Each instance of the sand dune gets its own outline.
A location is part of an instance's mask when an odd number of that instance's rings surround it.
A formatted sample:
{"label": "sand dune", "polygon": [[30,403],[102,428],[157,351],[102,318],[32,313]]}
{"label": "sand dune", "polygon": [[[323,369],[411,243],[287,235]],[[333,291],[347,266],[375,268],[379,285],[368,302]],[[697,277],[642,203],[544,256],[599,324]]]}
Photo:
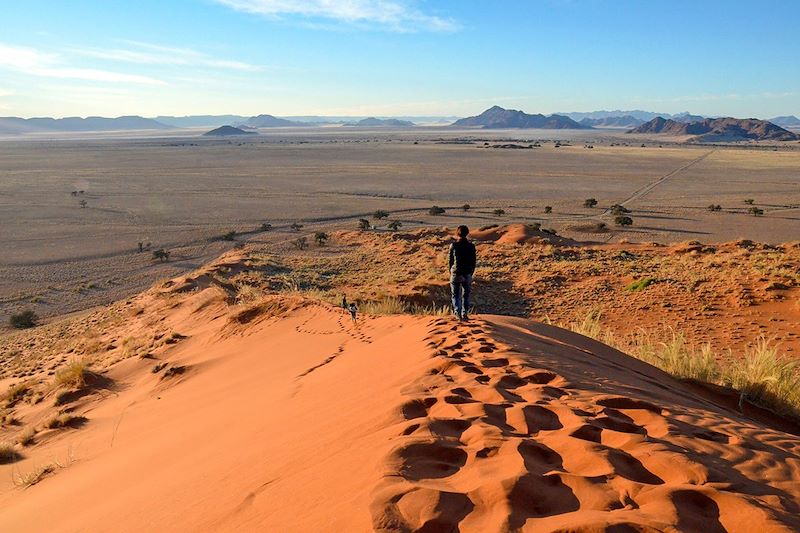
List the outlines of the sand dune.
{"label": "sand dune", "polygon": [[[112,385],[75,398],[67,410],[86,419],[82,427],[44,430],[19,462],[0,466],[0,521],[5,531],[671,531],[790,531],[800,529],[800,443],[794,426],[774,427],[752,413],[743,414],[642,362],[574,333],[520,319],[487,315],[464,325],[447,318],[401,316],[365,317],[354,326],[340,309],[300,297],[272,296],[246,307],[228,304],[224,286],[170,283],[128,302],[135,316],[109,334],[117,337],[155,329],[180,332],[180,341],[164,346],[152,359],[131,357],[112,365],[102,376]],[[52,461],[58,466],[38,483],[23,490],[11,480]],[[28,422],[47,415],[53,403],[49,398],[19,413]]]}

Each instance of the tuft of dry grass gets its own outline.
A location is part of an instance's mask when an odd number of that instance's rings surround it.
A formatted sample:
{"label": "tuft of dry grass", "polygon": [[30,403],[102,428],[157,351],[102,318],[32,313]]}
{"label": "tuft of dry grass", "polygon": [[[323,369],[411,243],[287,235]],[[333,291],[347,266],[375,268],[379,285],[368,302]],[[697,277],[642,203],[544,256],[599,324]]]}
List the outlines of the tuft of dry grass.
{"label": "tuft of dry grass", "polygon": [[56,469],[63,466],[55,462],[54,462],[39,466],[26,473],[17,473],[13,475],[13,481],[16,487],[27,488],[36,484],[46,477],[48,475],[56,471]]}
{"label": "tuft of dry grass", "polygon": [[8,442],[0,442],[0,464],[5,464],[13,462],[17,460],[19,456],[13,444]]}
{"label": "tuft of dry grass", "polygon": [[88,373],[88,369],[89,363],[85,360],[77,360],[70,363],[64,368],[56,372],[53,383],[53,386],[57,388],[66,388],[77,389],[85,386]]}
{"label": "tuft of dry grass", "polygon": [[22,446],[28,446],[34,443],[36,432],[33,427],[29,427],[21,432],[17,437],[17,442]]}
{"label": "tuft of dry grass", "polygon": [[379,300],[363,302],[359,307],[362,313],[374,315],[388,315],[409,314],[425,316],[447,316],[451,314],[450,308],[446,305],[440,306],[433,304],[429,306],[425,306],[417,304],[410,304],[395,296],[388,296]]}
{"label": "tuft of dry grass", "polygon": [[77,416],[67,413],[63,413],[52,417],[45,422],[44,427],[48,429],[55,429],[72,426],[80,425],[86,421],[85,417]]}
{"label": "tuft of dry grass", "polygon": [[640,330],[637,334],[621,341],[602,325],[598,311],[590,311],[580,320],[558,326],[597,340],[653,365],[678,378],[720,385],[737,391],[742,398],[781,414],[800,417],[800,361],[780,356],[778,345],[762,337],[739,358],[728,357],[720,363],[708,343],[698,347],[688,344],[683,334],[670,328],[661,334]]}
{"label": "tuft of dry grass", "polygon": [[31,392],[31,383],[27,381],[24,381],[10,386],[6,393],[2,396],[8,406],[12,406],[21,400]]}

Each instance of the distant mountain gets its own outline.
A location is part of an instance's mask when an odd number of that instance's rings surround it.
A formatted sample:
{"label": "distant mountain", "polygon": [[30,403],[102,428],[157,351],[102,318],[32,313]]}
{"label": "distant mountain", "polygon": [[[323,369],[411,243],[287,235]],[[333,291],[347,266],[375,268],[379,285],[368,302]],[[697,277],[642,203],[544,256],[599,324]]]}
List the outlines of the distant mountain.
{"label": "distant mountain", "polygon": [[244,121],[244,125],[259,128],[282,127],[286,127],[309,126],[309,123],[297,122],[280,118],[266,114],[262,114],[251,118]]}
{"label": "distant mountain", "polygon": [[369,117],[355,122],[344,124],[350,126],[364,126],[369,127],[382,126],[405,127],[415,126],[413,122],[409,121],[392,118],[384,119],[380,119],[373,117]]}
{"label": "distant mountain", "polygon": [[772,123],[785,128],[789,127],[794,128],[800,128],[800,119],[792,114],[788,116],[778,116],[768,120]]}
{"label": "distant mountain", "polygon": [[687,112],[678,114],[668,117],[677,122],[688,123],[701,121],[708,117],[706,117],[699,115],[693,115]]}
{"label": "distant mountain", "polygon": [[257,133],[253,131],[246,131],[242,129],[228,125],[224,125],[222,126],[207,132],[202,135],[207,136],[227,136],[250,135],[256,135]]}
{"label": "distant mountain", "polygon": [[517,128],[558,129],[586,129],[591,127],[582,125],[567,117],[558,115],[545,116],[541,114],[529,114],[516,110],[508,110],[498,106],[493,106],[477,116],[465,118],[455,121],[451,126],[458,127],[480,127],[488,129]]}
{"label": "distant mountain", "polygon": [[237,123],[246,121],[249,117],[234,115],[190,115],[186,116],[160,116],[154,117],[154,120],[173,127],[181,128],[204,127],[215,127]]}
{"label": "distant mountain", "polygon": [[644,123],[644,121],[630,115],[626,115],[622,116],[611,116],[603,118],[584,118],[579,121],[580,124],[591,127],[608,128],[634,128]]}
{"label": "distant mountain", "polygon": [[713,119],[704,119],[700,121],[686,123],[660,117],[656,118],[638,127],[628,131],[627,133],[644,133],[667,134],[679,136],[692,135],[691,141],[700,142],[734,141],[747,140],[775,140],[779,141],[798,140],[800,136],[770,122],[756,119],[739,119],[728,117]]}
{"label": "distant mountain", "polygon": [[584,112],[559,112],[557,114],[569,117],[576,121],[580,121],[585,118],[594,119],[599,119],[626,116],[631,116],[643,122],[648,121],[660,116],[661,117],[678,121],[687,121],[680,118],[689,116],[698,117],[697,120],[702,120],[704,117],[697,115],[692,115],[688,112],[684,112],[673,115],[668,113],[662,113],[639,110],[630,110],[626,111],[620,110],[609,111],[603,110],[598,111]]}
{"label": "distant mountain", "polygon": [[0,118],[0,133],[12,134],[42,132],[77,132],[100,131],[151,130],[168,129],[172,127],[155,120],[138,116],[122,116],[116,118],[94,117],[83,118],[79,117],[70,117],[58,119],[47,117],[25,119],[14,117],[6,117]]}

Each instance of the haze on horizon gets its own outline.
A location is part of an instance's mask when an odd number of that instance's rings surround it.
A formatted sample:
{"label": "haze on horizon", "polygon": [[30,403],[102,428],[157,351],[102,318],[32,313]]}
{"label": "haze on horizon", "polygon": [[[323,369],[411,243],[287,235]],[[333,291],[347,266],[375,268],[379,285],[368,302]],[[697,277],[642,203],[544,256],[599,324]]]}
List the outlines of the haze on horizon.
{"label": "haze on horizon", "polygon": [[494,104],[535,113],[627,109],[765,118],[800,113],[800,65],[797,61],[796,21],[800,19],[800,3],[778,0],[756,5],[750,2],[635,2],[544,0],[537,2],[506,2],[501,7],[455,1],[371,0],[286,2],[279,0],[192,0],[109,3],[99,0],[65,3],[32,0],[27,3],[4,1],[4,28],[0,38],[0,116],[86,116],[218,114],[331,115],[473,115]]}

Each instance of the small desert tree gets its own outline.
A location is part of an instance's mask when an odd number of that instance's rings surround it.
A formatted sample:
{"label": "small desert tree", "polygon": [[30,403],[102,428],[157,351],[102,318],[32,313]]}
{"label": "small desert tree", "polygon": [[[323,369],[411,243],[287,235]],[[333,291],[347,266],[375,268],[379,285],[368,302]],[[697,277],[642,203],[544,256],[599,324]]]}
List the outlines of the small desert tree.
{"label": "small desert tree", "polygon": [[748,205],[753,205],[754,203],[754,199],[746,199],[745,198],[744,203]]}
{"label": "small desert tree", "polygon": [[293,246],[299,250],[304,250],[308,247],[307,237],[300,237],[292,241]]}
{"label": "small desert tree", "polygon": [[544,212],[545,214],[549,214],[552,213],[552,206],[545,206],[544,208]]}
{"label": "small desert tree", "polygon": [[764,210],[758,207],[752,206],[748,209],[748,213],[754,216],[761,216],[764,214]]}
{"label": "small desert tree", "polygon": [[707,207],[708,211],[713,212],[721,211],[722,208],[721,205],[717,204],[711,204]]}
{"label": "small desert tree", "polygon": [[595,207],[598,203],[598,201],[594,198],[589,198],[584,201],[583,206],[586,208],[591,208]]}
{"label": "small desert tree", "polygon": [[373,218],[377,220],[380,220],[389,216],[389,213],[383,210],[376,210],[373,214]]}
{"label": "small desert tree", "polygon": [[461,209],[465,212],[469,211],[471,208],[470,204],[466,203],[467,204],[462,205]]}
{"label": "small desert tree", "polygon": [[38,315],[32,310],[25,310],[15,314],[12,314],[9,319],[9,323],[13,328],[20,329],[31,328],[36,326],[38,322]]}
{"label": "small desert tree", "polygon": [[154,251],[153,252],[153,259],[157,259],[162,262],[166,262],[169,261],[170,252],[169,251],[162,248]]}
{"label": "small desert tree", "polygon": [[396,231],[402,226],[402,222],[396,220],[390,222],[387,227],[392,231]]}
{"label": "small desert tree", "polygon": [[615,204],[610,207],[610,211],[613,215],[617,216],[629,213],[631,212],[629,209],[622,205],[618,204]]}
{"label": "small desert tree", "polygon": [[445,209],[440,207],[436,205],[434,205],[429,209],[428,214],[434,216],[441,215],[445,213]]}
{"label": "small desert tree", "polygon": [[262,223],[260,227],[261,231],[265,231],[263,232],[269,231],[272,229],[272,225],[269,223]]}
{"label": "small desert tree", "polygon": [[499,208],[493,210],[493,214],[496,216],[501,216],[505,214],[505,210],[501,208]]}
{"label": "small desert tree", "polygon": [[329,240],[329,236],[326,232],[319,231],[314,234],[314,239],[318,246],[322,246]]}
{"label": "small desert tree", "polygon": [[291,224],[290,227],[293,231],[298,231],[303,228],[303,225],[297,222],[295,222]]}
{"label": "small desert tree", "polygon": [[625,226],[629,226],[633,224],[633,221],[631,217],[627,216],[620,215],[615,217],[614,222],[616,225],[624,227]]}
{"label": "small desert tree", "polygon": [[234,241],[237,234],[236,230],[232,230],[222,235],[222,240],[229,241]]}
{"label": "small desert tree", "polygon": [[87,206],[87,201],[85,199],[81,199],[83,200],[80,200],[79,204],[81,208],[86,208]]}
{"label": "small desert tree", "polygon": [[361,230],[369,230],[371,226],[370,221],[367,219],[363,219],[363,218],[358,220],[358,228]]}

